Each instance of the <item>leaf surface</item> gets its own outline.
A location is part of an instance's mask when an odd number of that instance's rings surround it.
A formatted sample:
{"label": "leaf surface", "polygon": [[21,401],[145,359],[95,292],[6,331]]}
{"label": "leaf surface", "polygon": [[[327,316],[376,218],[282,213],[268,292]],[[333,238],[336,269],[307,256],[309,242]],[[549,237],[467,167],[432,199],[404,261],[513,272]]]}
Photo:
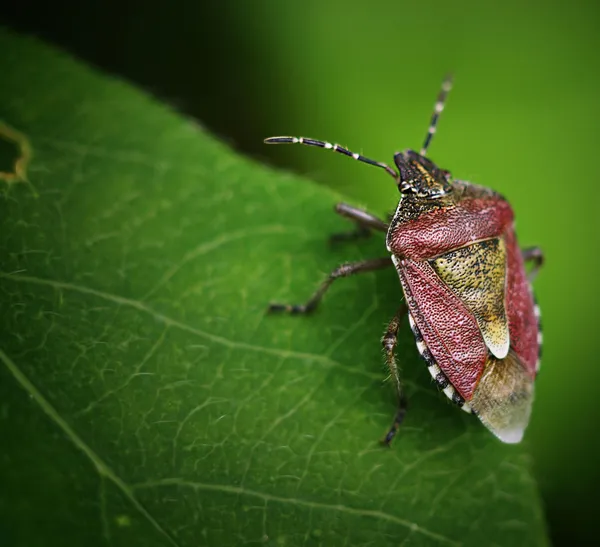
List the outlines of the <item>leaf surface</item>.
{"label": "leaf surface", "polygon": [[0,538],[15,546],[70,545],[152,546],[323,545],[546,545],[543,517],[525,446],[502,446],[473,418],[452,407],[432,384],[406,324],[401,330],[398,353],[410,402],[406,423],[391,450],[377,444],[393,418],[395,400],[383,367],[379,338],[402,297],[396,273],[386,271],[337,282],[311,318],[264,315],[268,301],[304,301],[326,273],[343,261],[386,254],[382,238],[330,249],[326,236],[349,227],[330,212],[339,196],[306,180],[273,171],[236,155],[193,123],[122,82],[104,77],[36,41],[0,31],[0,146],[18,147],[20,163],[0,181],[0,438]]}

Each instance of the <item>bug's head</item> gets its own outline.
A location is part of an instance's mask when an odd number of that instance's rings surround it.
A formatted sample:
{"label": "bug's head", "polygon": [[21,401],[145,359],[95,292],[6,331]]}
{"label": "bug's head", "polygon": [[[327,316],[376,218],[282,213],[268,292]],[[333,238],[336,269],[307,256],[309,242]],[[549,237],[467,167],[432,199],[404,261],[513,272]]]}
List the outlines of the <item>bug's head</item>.
{"label": "bug's head", "polygon": [[400,173],[400,181],[399,188],[402,194],[411,195],[428,199],[438,198],[447,194],[452,191],[451,177],[450,172],[439,168],[430,160],[412,150],[395,153],[394,160],[396,165]]}

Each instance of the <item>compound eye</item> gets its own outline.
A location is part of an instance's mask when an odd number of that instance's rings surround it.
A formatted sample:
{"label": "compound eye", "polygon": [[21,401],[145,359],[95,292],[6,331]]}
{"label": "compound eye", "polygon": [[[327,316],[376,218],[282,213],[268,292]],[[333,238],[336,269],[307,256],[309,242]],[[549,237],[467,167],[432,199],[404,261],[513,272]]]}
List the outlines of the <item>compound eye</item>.
{"label": "compound eye", "polygon": [[402,194],[409,195],[414,195],[417,193],[416,189],[412,186],[405,182],[401,185],[400,189]]}

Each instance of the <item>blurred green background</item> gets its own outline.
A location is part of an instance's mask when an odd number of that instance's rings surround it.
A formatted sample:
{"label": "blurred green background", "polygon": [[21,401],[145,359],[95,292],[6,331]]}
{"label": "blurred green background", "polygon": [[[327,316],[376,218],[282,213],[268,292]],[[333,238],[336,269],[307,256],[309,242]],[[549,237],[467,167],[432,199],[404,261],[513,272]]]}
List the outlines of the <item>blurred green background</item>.
{"label": "blurred green background", "polygon": [[51,3],[23,1],[0,7],[0,21],[17,30],[41,36],[106,71],[123,76],[186,113],[241,152],[306,175],[347,195],[349,200],[381,214],[394,208],[398,195],[385,174],[331,154],[297,147],[266,147],[261,139],[272,134],[295,134],[336,141],[376,159],[391,162],[393,151],[420,147],[443,74],[452,69],[457,79],[430,151],[431,158],[456,176],[492,187],[509,198],[516,212],[518,235],[523,246],[539,244],[546,252],[546,265],[535,284],[543,315],[544,353],[532,423],[528,431],[552,537],[556,545],[583,544],[594,540],[597,514],[595,499],[600,484],[598,428],[596,327],[599,302],[596,285],[600,229],[595,195],[598,183],[594,159],[600,108],[598,99],[600,34],[598,2],[579,0],[568,2],[446,2],[355,2],[306,0],[301,3],[268,1],[207,3],[128,0],[99,2],[57,0]]}

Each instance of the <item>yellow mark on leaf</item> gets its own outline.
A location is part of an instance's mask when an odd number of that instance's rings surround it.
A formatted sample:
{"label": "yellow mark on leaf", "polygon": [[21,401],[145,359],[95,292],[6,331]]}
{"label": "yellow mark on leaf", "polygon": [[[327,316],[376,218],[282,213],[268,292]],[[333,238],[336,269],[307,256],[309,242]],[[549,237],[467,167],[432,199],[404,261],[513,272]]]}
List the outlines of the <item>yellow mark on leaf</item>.
{"label": "yellow mark on leaf", "polygon": [[4,180],[8,183],[25,182],[31,185],[27,175],[27,169],[32,157],[32,148],[29,141],[25,135],[0,120],[0,140],[3,140],[15,146],[18,152],[18,157],[15,159],[12,171],[4,171],[0,170],[0,180]]}

